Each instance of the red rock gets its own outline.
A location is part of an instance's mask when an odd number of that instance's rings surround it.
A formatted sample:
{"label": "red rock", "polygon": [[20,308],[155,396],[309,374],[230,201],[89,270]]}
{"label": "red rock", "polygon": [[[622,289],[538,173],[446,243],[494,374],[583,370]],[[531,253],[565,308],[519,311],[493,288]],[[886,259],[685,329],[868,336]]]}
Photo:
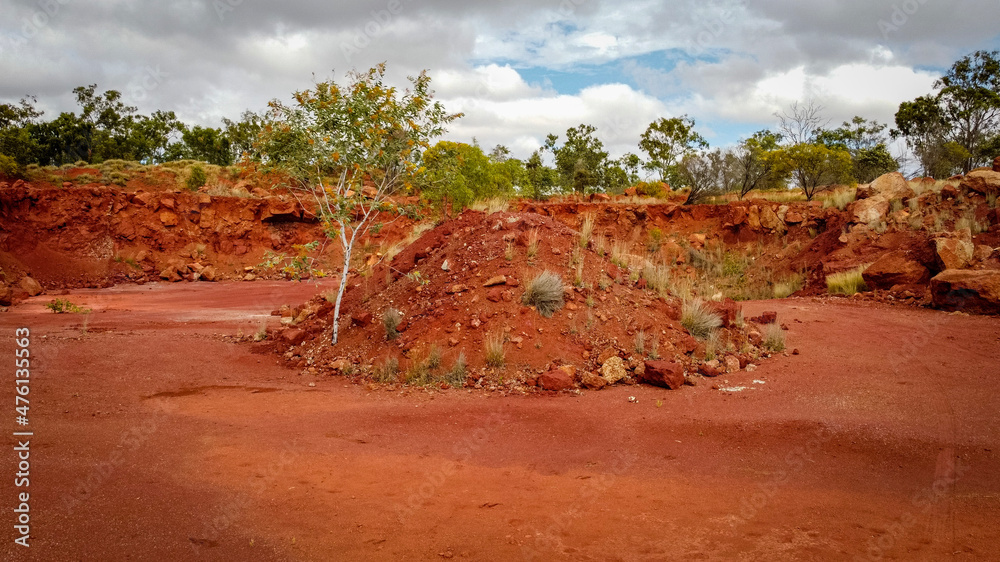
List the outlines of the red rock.
{"label": "red rock", "polygon": [[451,294],[455,294],[464,292],[469,290],[468,286],[461,284],[455,284],[450,286],[446,289],[446,293]]}
{"label": "red rock", "polygon": [[179,216],[175,213],[170,211],[164,211],[159,214],[159,218],[161,222],[164,226],[175,226],[179,224],[180,220]]}
{"label": "red rock", "polygon": [[676,349],[682,353],[689,354],[697,350],[699,346],[699,342],[693,337],[689,335],[684,335],[675,345]]}
{"label": "red rock", "polygon": [[537,384],[544,389],[548,390],[559,391],[574,388],[575,384],[573,377],[568,374],[564,371],[558,369],[554,369],[539,376]]}
{"label": "red rock", "polygon": [[962,191],[978,193],[984,195],[1000,195],[1000,172],[987,170],[981,170],[972,172],[965,176],[959,187]]}
{"label": "red rock", "polygon": [[664,361],[646,361],[644,365],[644,370],[640,377],[640,382],[675,390],[681,387],[685,382],[683,366],[676,362]]}
{"label": "red rock", "polygon": [[301,344],[305,339],[307,335],[305,331],[297,328],[287,328],[282,331],[280,336],[281,340],[293,346]]}
{"label": "red rock", "polygon": [[500,302],[503,298],[503,288],[495,287],[487,293],[487,300],[496,303]]}
{"label": "red rock", "polygon": [[742,311],[742,307],[731,299],[726,299],[721,302],[708,302],[709,308],[720,316],[722,320],[722,327],[729,328],[736,320],[738,316]]}
{"label": "red rock", "polygon": [[895,251],[883,255],[863,272],[863,277],[867,285],[874,289],[888,290],[896,285],[925,284],[930,278],[930,272],[921,264],[911,259],[907,258],[905,253],[901,251]]}
{"label": "red rock", "polygon": [[206,266],[201,270],[200,274],[200,278],[205,281],[212,282],[216,280],[216,269],[212,266]]}
{"label": "red rock", "polygon": [[10,287],[0,281],[0,306],[11,306],[14,298],[13,292]]}
{"label": "red rock", "polygon": [[805,219],[803,215],[796,211],[789,211],[785,217],[785,222],[789,224],[798,224],[803,223]]}
{"label": "red rock", "polygon": [[699,373],[707,377],[716,377],[726,372],[721,366],[718,360],[713,360],[701,364],[699,367]]}
{"label": "red rock", "polygon": [[765,311],[759,316],[751,318],[750,321],[755,323],[764,325],[769,324],[774,324],[777,320],[777,312],[773,311]]}
{"label": "red rock", "polygon": [[493,287],[499,285],[505,285],[507,282],[507,278],[503,274],[498,276],[492,277],[485,282],[483,286],[486,287]]}
{"label": "red rock", "polygon": [[404,318],[399,323],[396,328],[397,333],[398,332],[405,332],[408,327],[408,319]]}
{"label": "red rock", "polygon": [[607,386],[608,382],[602,377],[590,372],[586,372],[582,377],[581,382],[585,388],[593,390],[599,390]]}
{"label": "red rock", "polygon": [[159,273],[160,278],[171,282],[180,282],[184,278],[177,272],[175,268],[169,267]]}
{"label": "red rock", "polygon": [[35,296],[40,295],[44,290],[38,282],[29,276],[25,276],[20,280],[18,285],[21,290],[25,292],[30,296]]}
{"label": "red rock", "polygon": [[941,309],[986,314],[1000,314],[1000,270],[945,270],[930,280],[930,285],[934,306]]}
{"label": "red rock", "polygon": [[942,199],[955,199],[959,196],[959,192],[957,188],[951,185],[946,185],[940,190],[940,195]]}
{"label": "red rock", "polygon": [[355,325],[362,327],[366,327],[370,325],[374,316],[370,312],[364,311],[358,311],[351,314],[351,322]]}
{"label": "red rock", "polygon": [[595,193],[590,196],[590,200],[593,202],[607,202],[611,201],[611,197],[606,194],[602,193]]}

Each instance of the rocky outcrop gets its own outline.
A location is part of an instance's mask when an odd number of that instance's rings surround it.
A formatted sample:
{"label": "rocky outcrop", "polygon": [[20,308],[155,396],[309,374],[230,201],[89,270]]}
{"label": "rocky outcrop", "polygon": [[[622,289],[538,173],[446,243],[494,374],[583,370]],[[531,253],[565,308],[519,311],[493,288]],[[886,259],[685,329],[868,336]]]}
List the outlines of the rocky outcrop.
{"label": "rocky outcrop", "polygon": [[991,314],[1000,314],[1000,270],[946,270],[934,277],[930,283],[934,306],[940,309],[972,313]]}
{"label": "rocky outcrop", "polygon": [[903,251],[895,251],[883,255],[863,272],[865,283],[871,288],[875,289],[888,290],[897,285],[913,285],[926,283],[930,278],[930,271],[920,263],[907,257]]}
{"label": "rocky outcrop", "polygon": [[979,170],[971,172],[964,177],[959,187],[963,192],[970,193],[968,192],[977,193],[985,196],[992,195],[996,196],[1000,194],[1000,171]]}
{"label": "rocky outcrop", "polygon": [[935,240],[935,246],[937,257],[941,270],[954,269],[963,269],[969,266],[974,254],[974,246],[971,239],[971,234],[967,229],[963,231],[940,237]]}
{"label": "rocky outcrop", "polygon": [[859,188],[859,200],[852,203],[850,210],[853,222],[860,224],[868,224],[885,218],[889,211],[891,201],[895,199],[904,200],[915,195],[902,174],[898,172],[893,172],[882,176],[873,181],[868,188],[863,189]]}

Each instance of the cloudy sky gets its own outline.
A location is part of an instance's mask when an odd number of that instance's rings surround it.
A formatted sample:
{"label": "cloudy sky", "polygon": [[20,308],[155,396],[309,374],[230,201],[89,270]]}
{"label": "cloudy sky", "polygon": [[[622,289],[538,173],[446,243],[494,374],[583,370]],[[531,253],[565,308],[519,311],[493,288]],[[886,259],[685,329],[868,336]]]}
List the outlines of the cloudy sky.
{"label": "cloudy sky", "polygon": [[691,0],[671,1],[546,0],[478,1],[452,0],[287,0],[183,0],[152,2],[133,0],[0,0],[0,101],[15,101],[26,94],[35,95],[48,118],[75,109],[72,88],[96,82],[99,90],[117,89],[144,114],[157,109],[174,110],[184,122],[218,126],[222,117],[236,118],[245,109],[262,110],[271,98],[289,99],[291,92],[309,87],[314,79],[343,78],[346,71],[386,61],[393,79],[404,85],[406,76],[429,69],[438,99],[466,116],[452,126],[448,138],[467,142],[475,138],[486,148],[502,142],[523,158],[540,145],[546,135],[583,123],[593,124],[614,156],[637,149],[638,136],[653,119],[688,114],[713,146],[725,146],[757,130],[775,125],[773,114],[795,101],[818,102],[834,125],[857,114],[890,123],[899,103],[930,92],[935,79],[958,58],[977,49],[1000,49],[1000,0]]}

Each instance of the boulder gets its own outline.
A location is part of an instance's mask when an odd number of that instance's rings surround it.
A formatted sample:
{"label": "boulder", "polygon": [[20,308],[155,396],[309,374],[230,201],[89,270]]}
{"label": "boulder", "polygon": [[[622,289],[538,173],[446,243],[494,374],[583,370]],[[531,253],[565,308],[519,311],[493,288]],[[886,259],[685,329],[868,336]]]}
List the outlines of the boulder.
{"label": "boulder", "polygon": [[736,320],[742,311],[742,307],[731,299],[726,299],[721,302],[709,302],[708,307],[714,312],[719,315],[722,320],[722,328],[729,328]]}
{"label": "boulder", "polygon": [[296,201],[292,200],[283,200],[278,197],[266,197],[264,206],[261,211],[261,220],[276,222],[298,219],[300,215]]}
{"label": "boulder", "polygon": [[293,346],[301,344],[306,339],[307,335],[304,330],[296,328],[286,328],[281,332],[280,339],[286,343]]}
{"label": "boulder", "polygon": [[485,287],[491,287],[501,285],[505,285],[507,281],[506,276],[502,275],[489,278],[483,285]]}
{"label": "boulder", "polygon": [[725,370],[727,373],[731,373],[739,371],[742,367],[739,357],[732,355],[727,355],[724,360],[725,366]]}
{"label": "boulder", "polygon": [[726,372],[719,360],[712,360],[703,363],[700,365],[698,370],[701,375],[708,377],[716,377]]}
{"label": "boulder", "polygon": [[616,355],[614,355],[603,362],[601,369],[601,376],[610,384],[614,384],[624,379],[627,375],[626,367],[622,358]]}
{"label": "boulder", "polygon": [[778,216],[772,207],[768,206],[760,208],[759,217],[760,224],[762,228],[778,233],[783,233],[786,229],[786,225]]}
{"label": "boulder", "polygon": [[933,303],[935,307],[946,310],[955,310],[972,313],[993,314],[1000,314],[1000,270],[945,270],[933,278],[930,283]]}
{"label": "boulder", "polygon": [[972,259],[974,251],[974,246],[970,241],[960,238],[951,237],[953,238],[939,238],[935,240],[936,252],[938,260],[943,270],[952,269],[962,269],[968,266]]}
{"label": "boulder", "polygon": [[24,276],[19,282],[18,287],[32,297],[40,295],[44,290],[38,282],[29,276]]}
{"label": "boulder", "polygon": [[14,296],[12,289],[2,282],[0,282],[0,306],[12,306]]}
{"label": "boulder", "polygon": [[887,290],[897,285],[908,285],[925,284],[930,278],[930,272],[920,263],[908,258],[903,251],[894,251],[883,255],[863,272],[864,280],[869,287],[882,290]]}
{"label": "boulder", "polygon": [[985,195],[1000,195],[1000,172],[987,170],[972,171],[964,177],[959,187],[963,192],[973,192]]}
{"label": "boulder", "polygon": [[805,218],[799,211],[790,210],[785,217],[785,222],[789,224],[799,224],[804,222]]}
{"label": "boulder", "polygon": [[870,184],[871,197],[883,198],[887,201],[894,199],[905,199],[914,196],[914,192],[909,186],[904,176],[898,172],[892,172],[879,177]]}
{"label": "boulder", "polygon": [[994,172],[996,172],[1000,173],[1000,156],[998,156],[994,159],[993,163],[992,168]]}
{"label": "boulder", "polygon": [[374,316],[370,312],[364,311],[357,311],[351,314],[351,323],[360,327],[366,327],[370,325]]}
{"label": "boulder", "polygon": [[777,312],[773,311],[764,311],[761,315],[756,317],[750,318],[750,321],[759,324],[763,325],[772,324],[777,321]]}
{"label": "boulder", "polygon": [[176,226],[179,224],[180,220],[179,216],[175,213],[171,211],[164,211],[159,214],[160,222],[165,226]]}
{"label": "boulder", "polygon": [[680,388],[685,383],[684,368],[679,363],[667,361],[646,361],[644,370],[640,378],[640,382],[666,388],[673,390]]}
{"label": "boulder", "polygon": [[537,381],[537,385],[546,390],[558,391],[572,389],[575,385],[574,378],[564,371],[559,369],[554,369],[539,376]]}
{"label": "boulder", "polygon": [[606,379],[591,372],[585,372],[581,378],[581,383],[585,388],[593,390],[599,390],[609,385]]}
{"label": "boulder", "polygon": [[858,224],[868,224],[882,219],[887,215],[890,205],[889,200],[881,197],[870,197],[851,204],[852,221]]}
{"label": "boulder", "polygon": [[216,269],[212,266],[206,266],[201,270],[200,274],[200,278],[205,281],[212,282],[216,280]]}

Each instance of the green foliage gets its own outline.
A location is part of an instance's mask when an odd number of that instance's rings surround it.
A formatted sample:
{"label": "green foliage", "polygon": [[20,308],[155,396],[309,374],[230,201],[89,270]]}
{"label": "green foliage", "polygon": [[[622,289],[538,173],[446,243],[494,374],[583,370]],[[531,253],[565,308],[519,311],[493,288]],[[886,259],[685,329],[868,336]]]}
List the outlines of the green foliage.
{"label": "green foliage", "polygon": [[702,136],[694,131],[695,121],[686,116],[671,118],[661,118],[650,124],[642,135],[639,146],[648,156],[646,168],[652,171],[659,172],[661,180],[671,185],[675,186],[683,182],[681,171],[679,165],[683,158],[696,152],[708,148],[708,144]]}
{"label": "green foliage", "polygon": [[684,204],[699,204],[709,197],[732,191],[735,187],[737,181],[736,174],[736,158],[733,153],[716,150],[703,153],[690,153],[684,156],[677,168],[678,178],[682,185],[690,189],[687,199]]}
{"label": "green foliage", "polygon": [[0,176],[4,176],[10,178],[16,176],[19,170],[19,167],[15,159],[5,154],[0,154]]}
{"label": "green foliage", "polygon": [[563,281],[558,274],[546,270],[530,281],[522,298],[522,303],[527,306],[534,306],[542,317],[548,318],[564,306],[564,294]]}
{"label": "green foliage", "polygon": [[667,195],[668,185],[660,181],[652,182],[647,182],[644,181],[633,184],[636,189],[636,195],[644,197],[662,198]]}
{"label": "green foliage", "polygon": [[453,364],[451,369],[445,375],[443,382],[455,387],[460,387],[464,385],[468,372],[467,363],[464,352],[460,352]]}
{"label": "green foliage", "polygon": [[788,170],[797,184],[803,191],[810,202],[817,193],[826,189],[834,184],[848,180],[851,172],[852,164],[850,152],[842,148],[830,148],[822,144],[814,143],[799,143],[783,150],[779,166],[784,170]]}
{"label": "green foliage", "polygon": [[[442,104],[433,101],[429,78],[425,72],[410,80],[412,85],[404,93],[384,83],[385,65],[381,64],[365,72],[351,72],[346,87],[330,81],[316,83],[314,88],[294,93],[295,105],[286,105],[276,100],[271,102],[269,119],[263,128],[259,145],[266,171],[277,171],[292,178],[291,188],[312,199],[327,237],[340,241],[344,254],[339,294],[343,294],[350,276],[351,256],[355,243],[377,219],[381,212],[393,210],[388,196],[410,189],[418,170],[421,153],[430,147],[430,140],[444,133],[446,125],[461,115],[446,113]],[[340,296],[334,309],[333,345],[338,343]]]}
{"label": "green foliage", "polygon": [[546,199],[558,185],[559,179],[558,172],[554,169],[547,166],[543,165],[541,158],[540,151],[536,149],[525,164],[524,189],[524,194],[533,199],[539,201]]}
{"label": "green foliage", "polygon": [[492,199],[507,199],[514,195],[516,186],[522,182],[526,173],[524,167],[519,160],[511,159],[496,161],[486,155],[479,146],[449,141],[440,141],[423,154],[423,171],[420,175],[418,183],[425,198],[439,205],[448,204],[455,212],[470,206],[474,201]]}
{"label": "green foliage", "polygon": [[207,176],[203,167],[199,165],[195,165],[190,168],[190,172],[185,182],[186,188],[192,191],[197,191],[200,187],[204,186],[207,181]]}
{"label": "green foliage", "polygon": [[804,278],[800,275],[796,275],[788,279],[774,284],[773,292],[774,298],[781,299],[786,298],[798,291],[801,290],[804,285]]}
{"label": "green foliage", "polygon": [[595,136],[596,128],[586,124],[582,124],[577,127],[567,129],[565,142],[557,148],[558,136],[553,134],[548,135],[544,144],[545,148],[553,153],[561,184],[566,189],[582,194],[591,191],[604,184],[604,174],[607,164],[608,154],[602,142]]}
{"label": "green foliage", "polygon": [[319,247],[319,241],[313,241],[306,244],[293,244],[294,255],[290,256],[283,253],[277,253],[269,250],[265,252],[264,261],[258,264],[258,268],[268,270],[276,269],[281,271],[286,277],[297,281],[309,277],[321,277],[325,275],[315,267],[318,260],[313,255]]}
{"label": "green foliage", "polygon": [[681,324],[691,335],[697,338],[704,339],[708,337],[717,329],[722,325],[722,318],[708,307],[705,303],[697,299],[687,300],[682,303],[681,318]]}
{"label": "green foliage", "polygon": [[57,314],[68,313],[90,314],[91,309],[84,309],[73,303],[67,299],[54,299],[45,305],[46,308]]}

